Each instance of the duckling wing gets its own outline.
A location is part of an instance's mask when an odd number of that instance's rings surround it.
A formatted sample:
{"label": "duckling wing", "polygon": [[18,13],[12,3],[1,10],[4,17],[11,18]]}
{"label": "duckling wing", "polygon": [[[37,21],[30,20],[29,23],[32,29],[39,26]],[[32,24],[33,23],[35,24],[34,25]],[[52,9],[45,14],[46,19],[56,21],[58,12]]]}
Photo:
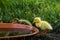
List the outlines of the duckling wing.
{"label": "duckling wing", "polygon": [[47,22],[46,21],[42,21],[41,25],[43,29],[47,29],[52,30],[53,29],[51,25]]}

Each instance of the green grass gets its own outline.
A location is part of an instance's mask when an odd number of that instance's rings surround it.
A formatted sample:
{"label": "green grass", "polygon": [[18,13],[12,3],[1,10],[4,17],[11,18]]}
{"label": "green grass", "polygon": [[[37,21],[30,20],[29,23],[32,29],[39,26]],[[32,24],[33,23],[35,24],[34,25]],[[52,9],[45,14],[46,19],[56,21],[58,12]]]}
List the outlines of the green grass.
{"label": "green grass", "polygon": [[26,19],[30,21],[31,21],[31,24],[34,18],[35,17],[39,16],[37,17],[41,17],[42,20],[46,20],[47,21],[52,25],[54,29],[59,28],[60,24],[60,2],[59,4],[60,1],[58,0],[8,0],[4,1],[4,0],[0,2],[0,20],[4,22],[11,22],[11,21],[13,18]]}

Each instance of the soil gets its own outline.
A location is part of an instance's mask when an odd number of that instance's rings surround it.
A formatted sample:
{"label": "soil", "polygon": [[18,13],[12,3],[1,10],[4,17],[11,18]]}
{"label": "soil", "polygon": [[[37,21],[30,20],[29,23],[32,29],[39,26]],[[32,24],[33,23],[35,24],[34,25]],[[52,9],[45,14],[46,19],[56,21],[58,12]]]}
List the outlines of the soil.
{"label": "soil", "polygon": [[[39,35],[41,34],[36,35],[35,38],[36,40],[60,40],[60,32],[50,32],[52,33],[48,33],[44,36]],[[36,39],[36,38],[37,38],[38,39]]]}

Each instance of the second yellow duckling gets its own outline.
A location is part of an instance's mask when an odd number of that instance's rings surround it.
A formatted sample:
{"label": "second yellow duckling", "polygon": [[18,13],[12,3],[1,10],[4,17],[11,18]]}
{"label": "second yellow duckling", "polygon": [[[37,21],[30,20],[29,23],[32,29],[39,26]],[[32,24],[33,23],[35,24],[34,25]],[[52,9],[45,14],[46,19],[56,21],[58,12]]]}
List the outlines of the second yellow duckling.
{"label": "second yellow duckling", "polygon": [[18,18],[14,18],[12,21],[13,24],[19,23],[18,19],[19,20]]}

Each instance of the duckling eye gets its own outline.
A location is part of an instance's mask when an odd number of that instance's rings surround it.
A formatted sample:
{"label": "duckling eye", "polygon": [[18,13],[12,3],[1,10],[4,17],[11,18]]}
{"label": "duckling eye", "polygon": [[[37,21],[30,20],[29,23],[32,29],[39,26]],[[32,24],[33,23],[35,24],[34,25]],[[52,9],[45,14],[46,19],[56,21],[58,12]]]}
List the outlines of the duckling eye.
{"label": "duckling eye", "polygon": [[34,20],[37,21],[37,19]]}
{"label": "duckling eye", "polygon": [[40,20],[36,19],[35,19],[36,22]]}

